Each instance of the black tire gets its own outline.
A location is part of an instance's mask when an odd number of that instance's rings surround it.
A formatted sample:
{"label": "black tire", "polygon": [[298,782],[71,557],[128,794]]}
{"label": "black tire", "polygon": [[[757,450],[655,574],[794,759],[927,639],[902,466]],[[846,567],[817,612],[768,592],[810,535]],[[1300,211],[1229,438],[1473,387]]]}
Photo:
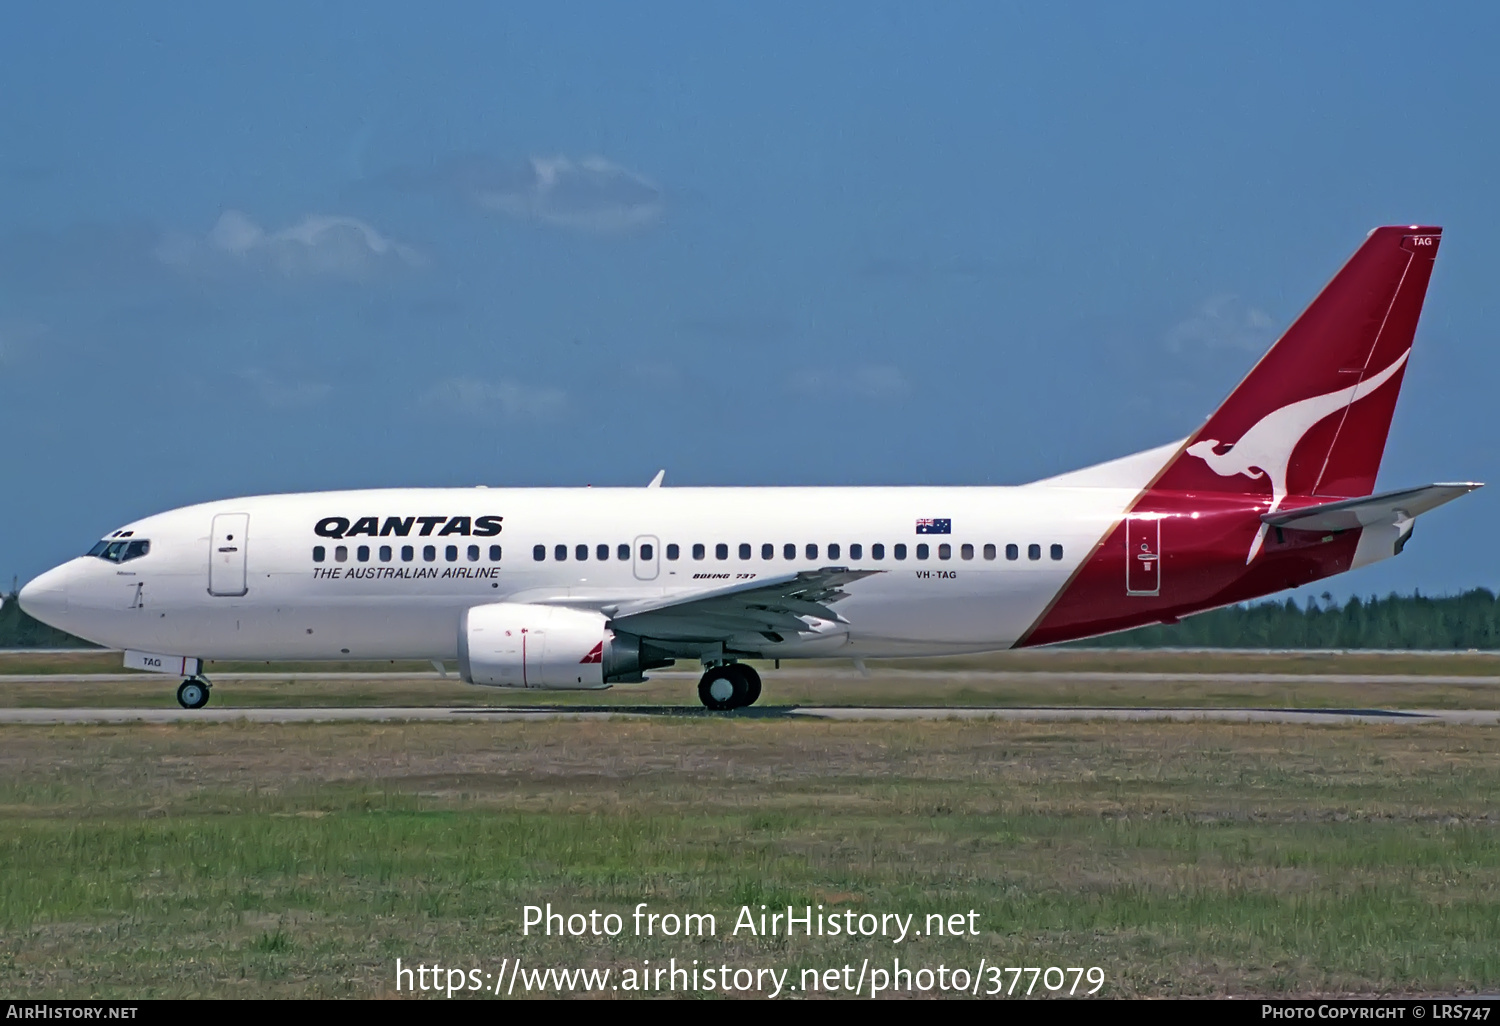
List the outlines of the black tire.
{"label": "black tire", "polygon": [[716,711],[725,711],[738,708],[746,696],[747,688],[744,677],[738,673],[735,663],[713,667],[706,671],[700,681],[698,688],[700,699],[706,708]]}
{"label": "black tire", "polygon": [[210,696],[210,689],[207,682],[194,678],[189,678],[181,683],[177,691],[177,698],[181,706],[188,709],[199,709],[206,705]]}
{"label": "black tire", "polygon": [[737,663],[732,665],[733,669],[739,674],[744,685],[744,698],[735,708],[742,708],[753,705],[761,695],[762,688],[761,677],[750,665]]}

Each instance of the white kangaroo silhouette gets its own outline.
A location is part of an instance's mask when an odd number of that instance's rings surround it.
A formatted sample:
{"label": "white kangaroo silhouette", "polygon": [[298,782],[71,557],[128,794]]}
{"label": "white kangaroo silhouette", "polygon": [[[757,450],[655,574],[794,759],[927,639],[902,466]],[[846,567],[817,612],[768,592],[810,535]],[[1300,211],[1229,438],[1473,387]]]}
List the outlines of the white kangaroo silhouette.
{"label": "white kangaroo silhouette", "polygon": [[[1290,460],[1297,446],[1308,431],[1322,420],[1381,387],[1405,364],[1410,348],[1381,372],[1349,387],[1289,404],[1264,416],[1224,453],[1215,452],[1220,443],[1217,439],[1205,439],[1189,446],[1185,452],[1201,459],[1219,476],[1244,475],[1253,479],[1269,477],[1272,489],[1272,501],[1267,513],[1276,511],[1287,494],[1286,478]],[[1263,522],[1250,548],[1246,563],[1252,562],[1262,545],[1268,527]]]}

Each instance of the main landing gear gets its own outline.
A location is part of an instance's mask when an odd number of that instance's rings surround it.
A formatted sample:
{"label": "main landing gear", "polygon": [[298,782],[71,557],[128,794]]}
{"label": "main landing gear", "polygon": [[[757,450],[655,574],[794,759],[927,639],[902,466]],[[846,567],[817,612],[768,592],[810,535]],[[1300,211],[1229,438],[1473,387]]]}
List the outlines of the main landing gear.
{"label": "main landing gear", "polygon": [[211,687],[210,683],[206,678],[195,676],[184,680],[177,690],[177,698],[181,706],[188,709],[199,709],[206,705],[209,700]]}
{"label": "main landing gear", "polygon": [[698,688],[701,701],[709,710],[722,711],[747,707],[753,704],[761,695],[761,679],[751,666],[739,663],[725,663],[708,668],[701,679]]}

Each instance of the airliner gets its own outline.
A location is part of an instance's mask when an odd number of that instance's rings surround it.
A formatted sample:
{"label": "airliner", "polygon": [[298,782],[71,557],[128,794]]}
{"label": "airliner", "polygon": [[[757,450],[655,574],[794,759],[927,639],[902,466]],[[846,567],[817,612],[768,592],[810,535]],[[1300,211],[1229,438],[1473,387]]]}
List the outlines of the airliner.
{"label": "airliner", "polygon": [[1374,229],[1341,270],[1199,429],[1178,441],[1071,473],[1010,487],[691,488],[650,485],[632,488],[414,488],[269,495],[208,502],[153,515],[115,529],[82,555],[29,581],[18,597],[24,611],[51,625],[123,653],[126,667],[179,676],[178,701],[200,709],[211,695],[203,664],[211,660],[428,660],[478,686],[591,690],[643,681],[645,673],[683,659],[700,664],[699,699],[715,711],[746,707],[761,695],[761,677],[745,660],[937,656],[1046,645],[1180,618],[1350,571],[1403,552],[1417,516],[1481,486],[1475,482],[1441,483],[1374,494],[1374,485],[1441,235],[1438,227],[1388,226]]}

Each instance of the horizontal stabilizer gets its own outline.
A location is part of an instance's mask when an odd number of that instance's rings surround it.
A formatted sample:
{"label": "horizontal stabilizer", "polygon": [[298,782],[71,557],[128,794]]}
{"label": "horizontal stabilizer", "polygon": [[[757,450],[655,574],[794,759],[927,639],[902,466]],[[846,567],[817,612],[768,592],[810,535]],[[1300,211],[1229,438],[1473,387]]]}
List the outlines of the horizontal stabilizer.
{"label": "horizontal stabilizer", "polygon": [[1481,483],[1464,482],[1460,483],[1441,483],[1369,496],[1262,514],[1261,520],[1272,527],[1313,531],[1341,531],[1383,524],[1398,524],[1412,520],[1417,516],[1481,487]]}

